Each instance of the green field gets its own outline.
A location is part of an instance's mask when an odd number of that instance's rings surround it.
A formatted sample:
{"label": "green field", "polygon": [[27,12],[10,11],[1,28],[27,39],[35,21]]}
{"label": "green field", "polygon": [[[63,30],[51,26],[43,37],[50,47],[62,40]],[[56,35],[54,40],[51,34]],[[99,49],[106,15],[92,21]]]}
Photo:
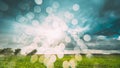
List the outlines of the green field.
{"label": "green field", "polygon": [[[120,55],[93,55],[93,56],[89,58],[84,55],[82,55],[82,59],[81,61],[77,61],[76,64],[76,68],[120,68]],[[33,59],[33,62],[31,62],[31,56],[8,56],[0,57],[0,68],[46,68],[46,67],[43,62],[39,60],[39,57],[42,55],[37,55],[37,58]],[[64,61],[70,61],[70,60],[75,58],[75,56],[73,55],[66,55],[61,59],[60,60],[57,56],[56,59],[56,61],[54,63],[54,68],[63,68],[62,66]]]}

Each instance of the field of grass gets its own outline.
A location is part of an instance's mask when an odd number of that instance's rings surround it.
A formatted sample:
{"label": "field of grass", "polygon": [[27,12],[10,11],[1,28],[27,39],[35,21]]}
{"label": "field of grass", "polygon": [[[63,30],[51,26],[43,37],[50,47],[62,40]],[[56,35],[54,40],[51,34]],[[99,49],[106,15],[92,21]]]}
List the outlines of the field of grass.
{"label": "field of grass", "polygon": [[[76,68],[120,68],[120,55],[94,55],[91,57],[89,57],[89,58],[84,55],[82,55],[82,59],[81,61],[77,61],[76,64]],[[37,58],[35,58],[35,61],[31,62],[31,56],[8,56],[0,57],[0,68],[46,68],[46,67],[39,59],[39,57],[42,55],[37,55]],[[63,62],[65,61],[69,61],[75,57],[74,55],[66,55],[61,59],[57,57],[55,62],[54,63],[54,68],[63,68],[62,65],[63,67]]]}

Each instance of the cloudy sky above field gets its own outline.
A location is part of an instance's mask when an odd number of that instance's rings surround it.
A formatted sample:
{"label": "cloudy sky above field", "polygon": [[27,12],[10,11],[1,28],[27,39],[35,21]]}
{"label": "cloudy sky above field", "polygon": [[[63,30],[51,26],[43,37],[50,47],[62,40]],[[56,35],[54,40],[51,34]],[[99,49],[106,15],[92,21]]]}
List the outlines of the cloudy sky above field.
{"label": "cloudy sky above field", "polygon": [[63,0],[65,1],[57,0],[0,0],[0,48],[8,47],[17,48],[23,48],[23,49],[31,47],[39,49],[42,49],[38,47],[49,48],[54,48],[59,45],[65,47],[65,49],[74,49],[72,50],[78,49],[82,50],[87,49],[108,50],[120,50],[120,10],[119,6],[120,6],[119,2],[120,2],[119,0],[109,1],[111,0],[89,0],[91,1],[85,0]]}

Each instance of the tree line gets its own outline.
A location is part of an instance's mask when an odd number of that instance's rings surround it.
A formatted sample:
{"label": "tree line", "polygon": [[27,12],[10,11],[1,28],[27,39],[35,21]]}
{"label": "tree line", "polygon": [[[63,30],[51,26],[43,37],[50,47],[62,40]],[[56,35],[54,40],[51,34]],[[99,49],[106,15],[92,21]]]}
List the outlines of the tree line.
{"label": "tree line", "polygon": [[[17,55],[21,55],[21,49],[19,48],[14,50],[11,48],[2,48],[4,49],[0,49],[0,55],[8,56]],[[34,55],[34,54],[38,51],[35,49],[33,50],[26,55],[28,56]]]}

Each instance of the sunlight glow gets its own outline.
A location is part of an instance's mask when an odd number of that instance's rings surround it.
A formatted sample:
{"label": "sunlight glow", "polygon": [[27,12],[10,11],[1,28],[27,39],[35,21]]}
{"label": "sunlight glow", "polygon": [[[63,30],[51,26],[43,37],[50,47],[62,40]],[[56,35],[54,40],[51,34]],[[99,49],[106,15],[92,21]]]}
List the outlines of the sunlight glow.
{"label": "sunlight glow", "polygon": [[[18,22],[20,22],[15,25],[17,33],[20,33],[19,37],[19,43],[24,43],[24,47],[22,47],[22,54],[26,55],[30,52],[35,49],[37,49],[37,53],[35,54],[57,54],[58,58],[62,58],[64,56],[64,52],[66,47],[68,44],[69,43],[71,44],[72,41],[75,41],[76,45],[73,51],[78,51],[82,50],[87,49],[87,47],[84,43],[84,41],[89,41],[91,39],[90,36],[84,36],[84,40],[83,41],[80,37],[84,34],[81,34],[88,29],[89,29],[89,26],[81,27],[78,24],[80,23],[77,18],[74,17],[74,13],[70,11],[61,12],[57,13],[55,12],[57,11],[59,7],[61,7],[59,2],[56,2],[58,1],[52,3],[51,6],[46,6],[45,9],[47,16],[39,16],[38,13],[42,13],[42,8],[41,6],[43,2],[43,0],[34,0],[36,4],[37,5],[33,6],[33,13],[32,11],[28,12],[24,15],[19,15],[16,17],[16,21]],[[73,4],[71,8],[75,11],[78,11],[80,8],[81,7],[77,4]],[[39,17],[41,18],[39,19],[38,17]],[[83,22],[82,24],[84,24]]]}

